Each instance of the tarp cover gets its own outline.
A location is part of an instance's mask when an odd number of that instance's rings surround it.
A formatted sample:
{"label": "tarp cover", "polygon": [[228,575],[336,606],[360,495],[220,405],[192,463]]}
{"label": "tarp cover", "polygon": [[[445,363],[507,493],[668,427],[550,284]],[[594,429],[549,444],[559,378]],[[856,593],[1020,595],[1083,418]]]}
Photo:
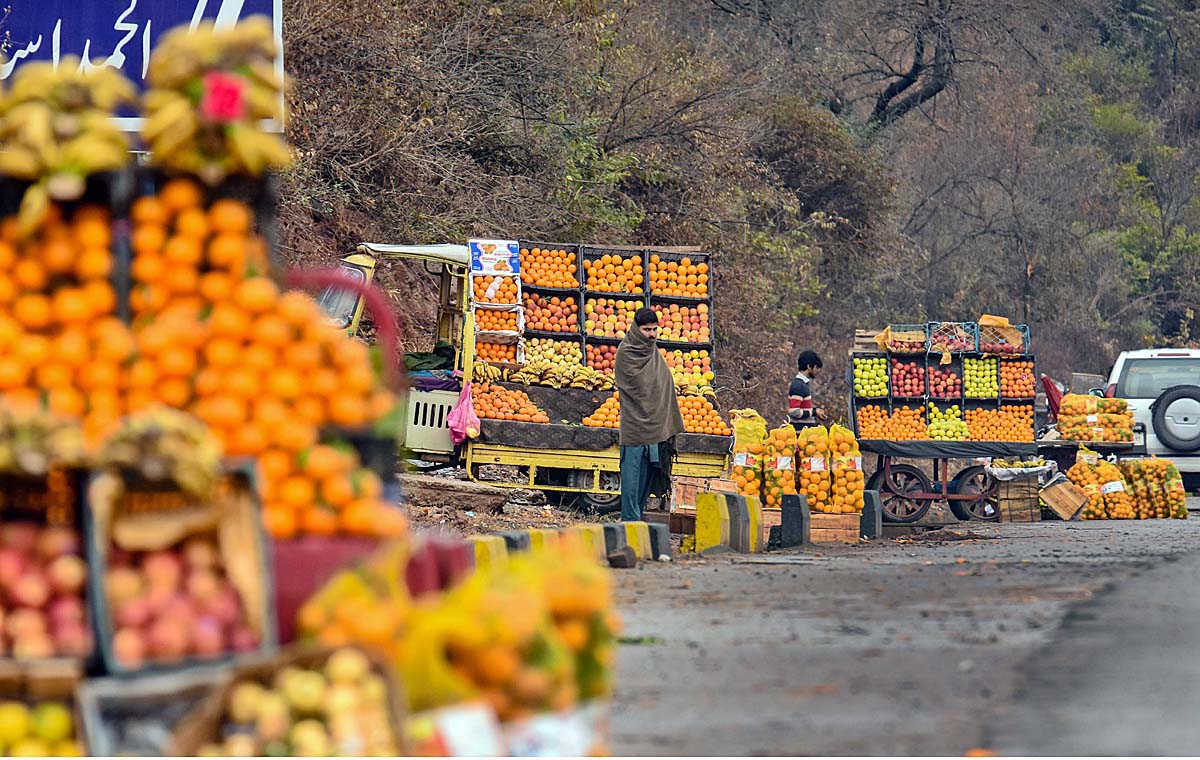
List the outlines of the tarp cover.
{"label": "tarp cover", "polygon": [[859,440],[859,446],[865,452],[911,458],[967,459],[981,457],[1022,457],[1036,455],[1037,445],[1033,443],[959,441],[907,441]]}

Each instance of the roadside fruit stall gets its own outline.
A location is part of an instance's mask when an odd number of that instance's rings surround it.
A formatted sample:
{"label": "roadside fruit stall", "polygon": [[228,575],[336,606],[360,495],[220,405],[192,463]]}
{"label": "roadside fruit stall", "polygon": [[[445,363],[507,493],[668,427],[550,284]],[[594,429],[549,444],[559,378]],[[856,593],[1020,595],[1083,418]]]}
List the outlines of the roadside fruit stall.
{"label": "roadside fruit stall", "polygon": [[[615,509],[619,501],[618,400],[613,379],[616,351],[638,308],[652,307],[660,316],[660,349],[673,373],[687,432],[678,439],[674,474],[689,478],[717,478],[726,470],[731,432],[716,407],[709,255],[693,248],[618,248],[519,240],[472,240],[466,245],[417,246],[365,244],[342,262],[347,271],[370,282],[381,260],[404,259],[433,264],[439,280],[439,322],[436,339],[446,341],[453,356],[435,378],[448,386],[426,391],[418,375],[409,393],[403,443],[415,455],[433,462],[463,461],[472,479],[483,480],[485,466],[517,467],[521,477],[492,484],[562,494],[599,510]],[[472,410],[479,421],[478,434],[455,446],[450,437],[450,415],[468,381]],[[321,298],[352,335],[360,329],[361,303],[329,293]]]}
{"label": "roadside fruit stall", "polygon": [[[951,473],[951,461],[994,458],[1033,459],[1038,454],[1034,438],[1035,359],[1029,351],[1029,332],[1025,327],[987,316],[979,322],[938,322],[890,325],[875,335],[871,346],[860,346],[851,352],[849,409],[861,449],[876,455],[876,468],[866,487],[880,491],[885,521],[907,524],[922,519],[935,501],[945,501],[958,519],[997,520],[997,485],[979,461]],[[932,479],[925,469],[898,459],[930,460]]]}
{"label": "roadside fruit stall", "polygon": [[[455,747],[454,711],[467,711],[494,754],[538,750],[530,725],[570,727],[586,744],[548,745],[554,755],[595,752],[609,690],[616,620],[606,571],[567,533],[535,555],[476,568],[472,543],[411,533],[404,509],[386,494],[394,462],[375,455],[392,447],[402,420],[402,374],[340,329],[300,283],[328,286],[330,279],[278,271],[271,172],[288,166],[291,153],[280,135],[262,131],[281,103],[271,24],[255,18],[224,30],[207,23],[166,33],[150,60],[144,97],[109,67],[81,74],[78,61],[21,64],[0,99],[0,515],[0,751],[10,755],[389,756],[444,752]],[[518,283],[485,279],[477,307],[494,300],[479,333],[521,336],[523,313],[508,308]],[[131,137],[111,127],[114,108],[127,105],[141,110],[149,165],[133,165]],[[334,284],[361,297],[380,324],[389,318],[362,279],[336,275]]]}

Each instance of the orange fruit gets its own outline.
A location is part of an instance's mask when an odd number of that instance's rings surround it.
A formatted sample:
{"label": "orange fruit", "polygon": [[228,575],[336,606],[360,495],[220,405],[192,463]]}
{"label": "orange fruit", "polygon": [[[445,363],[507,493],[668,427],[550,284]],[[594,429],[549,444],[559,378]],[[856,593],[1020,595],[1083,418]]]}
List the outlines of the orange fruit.
{"label": "orange fruit", "polygon": [[167,221],[167,210],[163,203],[155,196],[144,196],[135,200],[131,206],[130,215],[133,222],[138,225],[152,224],[157,225],[165,225]]}
{"label": "orange fruit", "polygon": [[167,242],[167,231],[165,227],[157,224],[146,224],[135,227],[130,240],[131,246],[135,256],[159,253]]}
{"label": "orange fruit", "polygon": [[209,236],[209,224],[207,215],[200,208],[189,208],[180,212],[175,220],[174,228],[178,236],[183,236],[190,239],[199,248],[200,244]]}
{"label": "orange fruit", "polygon": [[200,243],[194,238],[184,235],[175,235],[168,240],[163,250],[163,254],[167,262],[171,264],[185,266],[197,266],[203,259],[203,250]]}
{"label": "orange fruit", "polygon": [[252,214],[249,208],[243,203],[230,199],[220,199],[212,204],[209,210],[208,219],[212,228],[219,233],[237,235],[244,235],[249,232],[252,222]]}
{"label": "orange fruit", "polygon": [[298,531],[298,522],[295,512],[282,505],[264,505],[262,516],[264,527],[273,538],[283,539],[294,537]]}
{"label": "orange fruit", "polygon": [[158,195],[162,204],[168,212],[176,214],[187,209],[200,207],[203,202],[203,194],[199,186],[194,182],[188,179],[179,178],[168,181],[161,189]]}
{"label": "orange fruit", "polygon": [[263,451],[258,458],[257,464],[260,472],[264,478],[274,481],[281,481],[292,472],[294,458],[292,454],[276,449],[269,449]]}
{"label": "orange fruit", "polygon": [[19,297],[13,307],[13,316],[25,327],[34,330],[43,329],[51,323],[52,317],[52,308],[48,298],[39,294],[27,294]]}
{"label": "orange fruit", "polygon": [[334,535],[338,532],[339,524],[337,513],[319,506],[314,506],[302,511],[300,515],[301,528],[306,534],[321,536],[329,536]]}
{"label": "orange fruit", "polygon": [[234,303],[252,313],[261,313],[267,311],[278,299],[278,289],[272,281],[264,277],[252,277],[244,280],[236,287],[233,295]]}
{"label": "orange fruit", "polygon": [[157,397],[164,404],[171,407],[181,409],[186,406],[192,395],[191,389],[187,381],[181,378],[166,378],[156,388]]}

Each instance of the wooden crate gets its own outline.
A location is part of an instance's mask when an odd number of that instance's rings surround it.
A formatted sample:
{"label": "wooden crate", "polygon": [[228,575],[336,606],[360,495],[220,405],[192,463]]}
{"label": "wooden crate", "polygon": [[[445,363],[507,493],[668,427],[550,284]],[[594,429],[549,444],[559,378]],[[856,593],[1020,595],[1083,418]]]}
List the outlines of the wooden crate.
{"label": "wooden crate", "polygon": [[999,522],[1036,522],[1041,520],[1041,512],[1039,496],[1039,483],[1037,477],[1028,477],[999,482],[998,497]]}
{"label": "wooden crate", "polygon": [[879,351],[878,345],[875,341],[876,336],[879,334],[880,330],[855,330],[853,349],[855,351]]}
{"label": "wooden crate", "polygon": [[860,540],[861,513],[843,514],[831,514],[811,512],[810,537],[812,543],[832,543],[857,544]]}
{"label": "wooden crate", "polygon": [[1088,502],[1088,497],[1084,491],[1069,481],[1065,480],[1045,486],[1040,493],[1041,498],[1062,520],[1069,521],[1075,519]]}

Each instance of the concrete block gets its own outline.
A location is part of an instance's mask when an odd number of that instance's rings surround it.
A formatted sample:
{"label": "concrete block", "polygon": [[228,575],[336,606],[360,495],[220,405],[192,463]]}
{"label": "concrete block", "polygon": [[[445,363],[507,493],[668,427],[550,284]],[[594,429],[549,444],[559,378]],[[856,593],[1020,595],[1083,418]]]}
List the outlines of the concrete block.
{"label": "concrete block", "polygon": [[607,555],[604,527],[599,524],[577,524],[564,529],[564,533],[578,541],[582,549],[602,564],[606,561]]}
{"label": "concrete block", "polygon": [[608,554],[607,559],[610,567],[623,569],[636,568],[638,559],[634,550],[628,545],[623,545],[617,550]]}
{"label": "concrete block", "polygon": [[652,554],[650,538],[649,524],[643,521],[631,521],[622,523],[625,527],[627,544],[634,549],[638,559],[647,560],[656,559]]}
{"label": "concrete block", "polygon": [[526,531],[520,530],[515,530],[511,531],[504,531],[496,534],[503,538],[510,552],[529,551],[531,544],[530,534]]}
{"label": "concrete block", "polygon": [[780,538],[781,548],[798,546],[810,543],[811,520],[806,497],[798,494],[786,494],[782,496],[781,511]]}
{"label": "concrete block", "polygon": [[730,522],[730,534],[728,544],[734,550],[741,553],[750,553],[751,540],[749,535],[750,521],[748,510],[747,497],[739,494],[721,494],[726,503]]}
{"label": "concrete block", "polygon": [[882,517],[882,505],[879,490],[866,490],[864,494],[864,505],[860,525],[860,531],[861,535],[873,540],[883,538]]}
{"label": "concrete block", "polygon": [[761,501],[756,497],[748,496],[744,497],[748,520],[748,552],[753,553],[761,553],[763,549],[763,515]]}
{"label": "concrete block", "polygon": [[695,550],[700,553],[713,546],[728,545],[730,537],[730,517],[728,507],[723,495],[711,492],[703,492],[697,495],[696,528]]}
{"label": "concrete block", "polygon": [[558,537],[558,531],[553,529],[535,528],[531,528],[527,530],[530,538],[530,551],[536,552],[540,551],[544,551],[557,545]]}
{"label": "concrete block", "polygon": [[479,569],[486,569],[502,567],[506,565],[508,560],[508,552],[505,540],[500,535],[477,535],[467,539],[473,544],[474,550],[475,566]]}
{"label": "concrete block", "polygon": [[628,544],[624,527],[620,524],[614,523],[607,523],[603,525],[605,542],[606,556],[617,551],[622,547]]}
{"label": "concrete block", "polygon": [[652,559],[657,560],[663,556],[672,557],[673,555],[670,537],[670,532],[665,525],[650,525],[650,531],[649,535]]}

